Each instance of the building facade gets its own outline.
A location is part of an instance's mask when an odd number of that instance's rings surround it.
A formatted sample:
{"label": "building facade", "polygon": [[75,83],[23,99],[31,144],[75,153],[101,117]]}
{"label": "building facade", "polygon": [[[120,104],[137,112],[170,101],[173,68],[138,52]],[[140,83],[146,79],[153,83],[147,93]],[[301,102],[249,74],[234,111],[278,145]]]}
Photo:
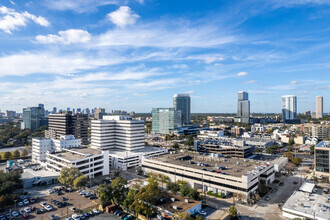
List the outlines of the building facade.
{"label": "building facade", "polygon": [[75,150],[63,149],[62,151],[54,153],[46,152],[46,167],[47,169],[59,174],[62,168],[66,167],[69,168],[74,167],[78,168],[80,172],[90,178],[94,178],[96,176],[103,176],[109,174],[109,151],[102,151],[97,149],[85,148],[73,149]]}
{"label": "building facade", "polygon": [[330,178],[330,141],[323,141],[316,145],[314,151],[315,162],[314,160],[315,168],[315,173],[318,175],[326,176],[326,177]]}
{"label": "building facade", "polygon": [[88,126],[89,128],[88,115],[86,114],[73,114],[69,111],[70,112],[63,112],[56,114],[50,114],[49,117],[49,124],[48,129],[45,133],[45,137],[56,139],[58,139],[63,135],[74,135],[76,138],[81,139],[81,144],[84,145],[88,145],[89,141],[88,140]]}
{"label": "building facade", "polygon": [[293,95],[285,95],[287,96],[282,96],[282,118],[284,123],[289,121],[292,120],[296,120],[297,118],[297,97]]}
{"label": "building facade", "polygon": [[23,120],[21,128],[24,129],[29,129],[33,130],[38,129],[42,126],[46,126],[48,122],[47,119],[46,117],[45,119],[45,109],[42,107],[29,107],[23,109]]}
{"label": "building facade", "polygon": [[64,149],[68,149],[81,147],[81,139],[77,139],[72,135],[64,135],[66,136],[62,136],[58,139],[46,138],[33,138],[32,141],[32,161],[37,162],[45,162],[46,160],[46,153],[49,152],[60,151]]}
{"label": "building facade", "polygon": [[182,121],[181,117],[182,115],[180,110],[176,110],[175,108],[153,108],[152,111],[152,132],[155,133],[165,134],[169,134],[173,133],[175,129],[182,126]]}
{"label": "building facade", "polygon": [[173,108],[176,110],[180,110],[181,112],[181,124],[184,125],[189,125],[191,120],[191,99],[189,95],[190,94],[175,94],[173,97]]}
{"label": "building facade", "polygon": [[114,149],[119,149],[127,151],[132,151],[142,149],[145,147],[144,140],[144,121],[135,120],[128,116],[104,116],[102,120],[92,120],[91,125],[91,147],[97,149],[105,150]]}
{"label": "building facade", "polygon": [[323,97],[321,96],[317,96],[316,99],[316,118],[319,119],[323,118]]}
{"label": "building facade", "polygon": [[237,117],[240,118],[240,122],[243,123],[249,123],[250,119],[250,102],[248,99],[248,93],[243,91],[239,91],[241,92],[238,92],[238,96],[237,111]]}

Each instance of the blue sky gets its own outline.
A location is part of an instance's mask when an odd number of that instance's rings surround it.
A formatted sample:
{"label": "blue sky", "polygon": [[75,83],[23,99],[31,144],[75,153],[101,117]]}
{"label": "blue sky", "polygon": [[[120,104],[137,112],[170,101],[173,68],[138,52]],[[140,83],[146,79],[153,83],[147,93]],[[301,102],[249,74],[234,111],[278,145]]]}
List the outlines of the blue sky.
{"label": "blue sky", "polygon": [[1,0],[0,6],[0,107],[2,111],[9,109],[21,112],[23,107],[44,103],[46,108],[83,108],[103,107],[107,109],[124,109],[128,111],[149,112],[152,107],[171,107],[174,93],[189,93],[192,98],[192,112],[236,112],[236,92],[242,90],[249,92],[252,112],[280,112],[280,96],[293,94],[298,96],[298,111],[315,110],[315,97],[319,95],[324,96],[324,111],[330,113],[330,0],[261,0],[257,1],[213,0],[204,1],[174,0],[159,1],[153,0],[39,0],[35,1],[21,0]]}

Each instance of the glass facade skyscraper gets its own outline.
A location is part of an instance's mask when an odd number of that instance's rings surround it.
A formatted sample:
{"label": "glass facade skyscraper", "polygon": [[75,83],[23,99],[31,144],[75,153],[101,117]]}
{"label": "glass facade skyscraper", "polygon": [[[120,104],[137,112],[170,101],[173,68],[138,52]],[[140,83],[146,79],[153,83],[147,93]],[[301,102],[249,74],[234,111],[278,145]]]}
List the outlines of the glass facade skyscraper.
{"label": "glass facade skyscraper", "polygon": [[39,128],[42,126],[47,125],[48,121],[46,117],[45,119],[45,110],[43,106],[44,105],[39,104],[40,107],[28,107],[23,109],[23,124],[22,128],[25,129],[29,129],[34,130]]}
{"label": "glass facade skyscraper", "polygon": [[187,94],[175,94],[173,97],[173,108],[176,110],[180,110],[181,112],[181,121],[182,125],[188,125],[190,124],[191,116],[191,99],[189,95]]}
{"label": "glass facade skyscraper", "polygon": [[296,120],[297,118],[297,97],[293,95],[285,95],[287,96],[282,96],[282,116],[283,122],[284,122],[292,120]]}
{"label": "glass facade skyscraper", "polygon": [[249,123],[250,119],[250,102],[248,99],[248,93],[243,91],[239,91],[241,92],[238,92],[238,97],[237,114],[237,118],[238,116],[241,120],[241,123]]}
{"label": "glass facade skyscraper", "polygon": [[181,111],[173,108],[153,108],[152,111],[152,132],[155,133],[167,134],[171,134],[176,128],[181,126]]}

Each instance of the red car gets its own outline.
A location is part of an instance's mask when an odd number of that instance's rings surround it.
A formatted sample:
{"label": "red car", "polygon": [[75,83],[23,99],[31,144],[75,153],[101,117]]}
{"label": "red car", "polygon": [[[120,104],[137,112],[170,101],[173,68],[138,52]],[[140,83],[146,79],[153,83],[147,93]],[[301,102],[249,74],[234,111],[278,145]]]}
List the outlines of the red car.
{"label": "red car", "polygon": [[23,218],[25,219],[29,218],[29,214],[26,212],[25,211],[22,215]]}

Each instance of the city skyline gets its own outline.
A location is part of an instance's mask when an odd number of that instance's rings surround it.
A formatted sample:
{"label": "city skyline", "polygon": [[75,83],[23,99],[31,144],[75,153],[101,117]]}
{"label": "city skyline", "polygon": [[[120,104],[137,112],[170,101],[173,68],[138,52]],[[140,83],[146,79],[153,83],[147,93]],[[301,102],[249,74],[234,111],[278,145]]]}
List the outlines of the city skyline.
{"label": "city skyline", "polygon": [[308,110],[315,111],[315,97],[322,95],[324,99],[323,108],[325,113],[330,112],[330,79],[329,75],[330,65],[328,51],[329,32],[328,25],[330,4],[325,1],[251,1],[247,2],[235,1],[210,1],[207,5],[201,1],[142,1],[99,1],[95,4],[90,1],[74,1],[70,0],[54,2],[49,0],[24,2],[18,1],[1,1],[0,8],[0,43],[2,50],[0,57],[0,109],[21,112],[23,108],[43,103],[49,111],[55,106],[59,109],[73,108],[100,107],[107,109],[122,109],[139,112],[150,112],[153,107],[162,107],[171,106],[173,94],[191,94],[191,112],[196,113],[235,113],[237,108],[236,97],[237,91],[244,90],[250,94],[251,112],[281,113],[281,96],[291,94],[298,96],[298,114]]}

